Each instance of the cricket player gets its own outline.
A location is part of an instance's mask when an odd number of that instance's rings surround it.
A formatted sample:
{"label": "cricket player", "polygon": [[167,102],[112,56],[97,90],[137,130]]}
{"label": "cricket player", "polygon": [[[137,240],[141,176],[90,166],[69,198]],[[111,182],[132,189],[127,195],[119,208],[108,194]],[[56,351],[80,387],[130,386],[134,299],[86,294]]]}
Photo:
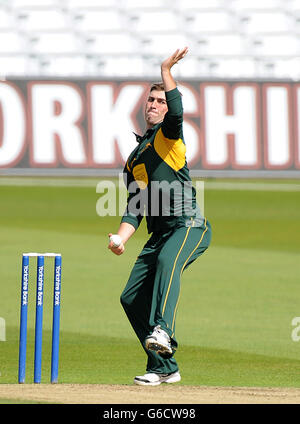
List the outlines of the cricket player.
{"label": "cricket player", "polygon": [[162,83],[152,84],[145,108],[146,133],[142,136],[136,135],[137,146],[130,155],[124,167],[124,178],[129,193],[126,210],[123,216],[117,233],[121,238],[121,244],[117,246],[110,241],[108,247],[116,255],[123,254],[127,242],[138,228],[144,215],[146,218],[148,231],[151,235],[138,257],[134,265],[125,288],[121,296],[121,303],[130,322],[147,355],[146,374],[134,377],[134,384],[152,386],[164,383],[176,383],[182,379],[174,355],[178,345],[175,335],[175,325],[180,293],[180,278],[184,270],[209,247],[211,236],[211,227],[207,219],[202,216],[196,201],[196,194],[190,178],[186,160],[186,148],[183,135],[183,111],[181,95],[171,72],[172,67],[185,57],[188,51],[186,47],[177,51],[161,63]]}

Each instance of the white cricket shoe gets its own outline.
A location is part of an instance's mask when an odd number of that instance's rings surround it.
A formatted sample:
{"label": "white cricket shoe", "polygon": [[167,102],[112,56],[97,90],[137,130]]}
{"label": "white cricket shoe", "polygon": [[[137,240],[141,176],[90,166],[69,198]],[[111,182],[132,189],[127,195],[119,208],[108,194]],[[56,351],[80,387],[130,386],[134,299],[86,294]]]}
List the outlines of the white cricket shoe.
{"label": "white cricket shoe", "polygon": [[151,335],[146,337],[145,342],[145,346],[147,350],[152,350],[158,353],[163,354],[172,354],[171,341],[169,335],[163,330],[162,330],[160,325],[159,325],[154,328],[154,329]]}
{"label": "white cricket shoe", "polygon": [[162,383],[167,383],[167,384],[179,382],[181,378],[179,371],[176,372],[168,374],[165,374],[147,373],[142,376],[136,376],[134,379],[134,383],[138,385],[151,386],[156,386],[161,384]]}

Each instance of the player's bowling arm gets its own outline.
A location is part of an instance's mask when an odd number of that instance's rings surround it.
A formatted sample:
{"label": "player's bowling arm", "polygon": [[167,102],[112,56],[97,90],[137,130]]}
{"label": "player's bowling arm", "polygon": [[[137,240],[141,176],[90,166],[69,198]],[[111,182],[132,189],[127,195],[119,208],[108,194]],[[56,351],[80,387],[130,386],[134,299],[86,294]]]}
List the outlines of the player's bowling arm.
{"label": "player's bowling arm", "polygon": [[186,47],[182,49],[177,49],[171,56],[162,62],[161,67],[161,74],[164,85],[165,92],[170,91],[176,88],[176,83],[171,73],[171,69],[173,66],[175,64],[180,60],[186,55],[188,51],[188,47]]}
{"label": "player's bowling arm", "polygon": [[[121,255],[124,252],[125,248],[125,244],[128,240],[134,233],[136,231],[134,226],[126,222],[122,222],[118,230],[117,234],[121,237],[122,241],[122,243],[117,247],[114,246],[112,241],[111,240],[108,246],[108,247],[111,251],[117,255]],[[113,234],[112,233],[108,233],[109,237]]]}
{"label": "player's bowling arm", "polygon": [[122,222],[120,225],[120,226],[117,233],[121,238],[124,245],[134,233],[136,231],[134,226],[126,222]]}

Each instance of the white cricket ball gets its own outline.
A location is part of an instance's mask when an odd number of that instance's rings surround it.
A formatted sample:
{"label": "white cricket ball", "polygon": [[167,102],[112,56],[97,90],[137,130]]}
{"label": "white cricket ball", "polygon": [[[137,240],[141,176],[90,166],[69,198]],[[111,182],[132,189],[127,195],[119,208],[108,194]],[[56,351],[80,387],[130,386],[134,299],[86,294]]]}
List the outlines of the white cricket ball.
{"label": "white cricket ball", "polygon": [[110,241],[113,242],[113,247],[117,247],[120,246],[121,242],[122,244],[122,240],[120,236],[116,234],[111,236],[110,237]]}

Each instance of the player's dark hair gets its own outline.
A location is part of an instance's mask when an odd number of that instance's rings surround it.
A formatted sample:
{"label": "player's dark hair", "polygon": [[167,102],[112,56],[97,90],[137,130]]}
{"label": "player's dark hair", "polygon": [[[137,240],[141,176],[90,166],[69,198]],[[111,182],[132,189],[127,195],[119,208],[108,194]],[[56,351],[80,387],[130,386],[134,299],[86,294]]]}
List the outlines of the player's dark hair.
{"label": "player's dark hair", "polygon": [[[161,91],[165,91],[163,82],[155,82],[157,83],[153,83],[150,88],[150,92],[154,90]],[[182,95],[181,91],[180,94]]]}
{"label": "player's dark hair", "polygon": [[164,91],[165,89],[164,90],[164,86],[163,82],[155,82],[157,83],[153,83],[150,88],[150,92],[154,90],[160,91]]}

